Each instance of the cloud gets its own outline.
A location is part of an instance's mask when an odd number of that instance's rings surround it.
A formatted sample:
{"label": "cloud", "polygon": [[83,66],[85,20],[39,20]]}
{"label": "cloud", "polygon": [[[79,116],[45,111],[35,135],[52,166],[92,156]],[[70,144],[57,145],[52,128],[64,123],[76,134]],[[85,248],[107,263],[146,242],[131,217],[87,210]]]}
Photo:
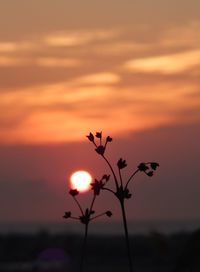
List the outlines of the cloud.
{"label": "cloud", "polygon": [[94,31],[90,30],[78,30],[65,32],[63,31],[50,34],[45,37],[44,38],[44,44],[45,42],[48,46],[59,47],[67,47],[78,46],[88,44],[92,42],[102,41],[111,39],[117,34],[116,31],[112,30],[98,30],[98,29]]}
{"label": "cloud", "polygon": [[35,62],[38,66],[50,68],[54,68],[63,67],[63,68],[68,67],[76,67],[80,65],[81,63],[81,61],[76,59],[65,58],[41,57],[36,59]]}
{"label": "cloud", "polygon": [[0,67],[14,67],[23,66],[27,64],[28,62],[29,61],[25,58],[13,57],[4,57],[0,56]]}
{"label": "cloud", "polygon": [[193,51],[189,51],[173,54],[157,56],[130,60],[126,62],[124,66],[128,71],[135,72],[152,73],[173,74],[181,73],[196,67],[200,65],[200,50],[191,50]]}
{"label": "cloud", "polygon": [[[83,134],[87,133],[87,129],[98,130],[99,125],[104,131],[108,130],[115,133],[127,133],[131,131],[138,131],[147,128],[157,127],[163,124],[181,122],[179,114],[183,111],[189,111],[191,108],[200,106],[200,100],[188,95],[196,90],[196,85],[177,82],[158,82],[152,86],[151,91],[145,83],[139,85],[133,89],[129,87],[123,88],[123,93],[118,86],[95,84],[95,80],[92,85],[85,86],[85,83],[78,85],[76,79],[72,82],[64,82],[43,86],[20,89],[2,94],[0,104],[2,109],[4,109],[4,120],[8,121],[6,127],[4,122],[0,122],[1,129],[0,136],[1,143],[33,142],[32,143],[79,141]],[[198,112],[196,112],[190,121],[197,119]]]}
{"label": "cloud", "polygon": [[99,85],[114,84],[119,82],[120,80],[120,76],[114,73],[105,72],[103,73],[92,74],[86,75],[75,80],[76,83],[79,84],[90,84]]}
{"label": "cloud", "polygon": [[200,25],[200,21],[195,20],[197,21],[190,21],[186,23],[179,25],[175,25],[168,27],[165,31],[161,33],[160,38],[160,44],[161,46],[165,46],[167,48],[175,47],[175,48],[179,47],[180,48],[187,48],[194,49],[194,48],[198,49],[200,44],[200,35],[199,31]]}

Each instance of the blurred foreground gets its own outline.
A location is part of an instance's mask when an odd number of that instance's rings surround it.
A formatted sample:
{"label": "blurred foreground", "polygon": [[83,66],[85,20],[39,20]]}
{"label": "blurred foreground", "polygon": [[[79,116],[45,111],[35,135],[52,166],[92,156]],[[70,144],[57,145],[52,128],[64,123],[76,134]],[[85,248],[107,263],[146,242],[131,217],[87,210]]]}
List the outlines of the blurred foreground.
{"label": "blurred foreground", "polygon": [[[0,272],[27,272],[31,271],[60,272],[64,272],[79,271],[79,263],[83,236],[75,234],[50,234],[45,231],[41,231],[36,234],[5,234],[0,235]],[[153,232],[147,235],[136,235],[131,237],[131,243],[134,267],[136,272],[182,272],[186,271],[195,272],[200,271],[200,229],[191,233],[180,233],[168,235]],[[122,272],[128,272],[125,243],[123,237],[118,235],[114,236],[107,235],[90,235],[88,241],[87,254],[85,262],[84,271],[90,272],[96,272],[100,271],[105,272],[109,271]]]}

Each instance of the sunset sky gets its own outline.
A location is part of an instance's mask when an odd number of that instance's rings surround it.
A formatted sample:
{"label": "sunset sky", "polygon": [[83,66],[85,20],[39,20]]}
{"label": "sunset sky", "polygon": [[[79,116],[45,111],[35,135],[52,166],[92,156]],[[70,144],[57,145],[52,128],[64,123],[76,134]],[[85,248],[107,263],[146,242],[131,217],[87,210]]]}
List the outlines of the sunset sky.
{"label": "sunset sky", "polygon": [[[110,135],[115,139],[109,147],[108,156],[114,164],[121,155],[127,160],[128,166],[123,175],[128,175],[142,161],[154,160],[160,162],[161,168],[151,180],[142,174],[135,179],[134,198],[127,203],[130,220],[138,219],[199,219],[200,195],[199,173],[200,161],[200,39],[200,0],[170,0],[166,1],[154,0],[126,1],[116,0],[103,1],[25,0],[1,0],[0,19],[0,159],[0,222],[23,221],[59,221],[64,211],[72,209],[74,204],[68,195],[67,179],[74,170],[85,169],[97,178],[108,171],[85,137],[89,132],[103,131],[105,136]],[[114,200],[105,195],[105,201],[97,203],[97,209],[101,210],[116,204]],[[114,207],[115,214],[114,219],[118,219],[118,207]],[[88,196],[83,195],[83,203],[87,204]]]}

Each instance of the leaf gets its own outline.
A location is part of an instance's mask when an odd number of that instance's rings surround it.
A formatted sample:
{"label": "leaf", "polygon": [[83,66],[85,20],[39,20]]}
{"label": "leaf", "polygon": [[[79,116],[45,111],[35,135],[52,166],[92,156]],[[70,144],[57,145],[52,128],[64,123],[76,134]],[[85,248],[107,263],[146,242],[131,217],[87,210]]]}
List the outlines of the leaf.
{"label": "leaf", "polygon": [[66,219],[71,217],[71,212],[69,211],[70,212],[65,212],[64,216],[62,217]]}
{"label": "leaf", "polygon": [[105,147],[101,145],[99,146],[94,150],[98,153],[98,154],[103,155],[105,151]]}
{"label": "leaf", "polygon": [[108,182],[110,178],[110,175],[106,175],[106,174],[102,176],[102,181],[104,178],[106,182]]}
{"label": "leaf", "polygon": [[144,163],[140,163],[138,166],[138,168],[140,171],[144,171],[144,172],[150,168]]}
{"label": "leaf", "polygon": [[89,141],[94,142],[94,136],[90,131],[90,134],[86,136],[89,140]]}
{"label": "leaf", "polygon": [[96,137],[100,139],[102,138],[102,132],[96,132]]}
{"label": "leaf", "polygon": [[155,162],[151,162],[151,164],[150,165],[153,170],[154,170],[158,169],[156,168],[159,167],[159,163]]}
{"label": "leaf", "polygon": [[117,163],[118,168],[121,169],[125,168],[127,165],[126,160],[124,160],[121,158],[120,158]]}
{"label": "leaf", "polygon": [[153,175],[153,171],[150,171],[146,173],[149,177],[152,177]]}
{"label": "leaf", "polygon": [[110,211],[106,211],[106,215],[109,217],[113,216],[112,215],[112,212]]}
{"label": "leaf", "polygon": [[101,194],[100,193],[100,190],[103,189],[104,185],[104,184],[101,179],[99,182],[96,178],[94,182],[95,183],[91,183],[92,189],[93,191],[94,189],[94,194],[97,195]]}
{"label": "leaf", "polygon": [[107,136],[106,141],[108,142],[112,142],[113,139],[109,136]]}
{"label": "leaf", "polygon": [[79,191],[76,189],[71,189],[69,192],[69,194],[73,196],[74,197],[79,194]]}

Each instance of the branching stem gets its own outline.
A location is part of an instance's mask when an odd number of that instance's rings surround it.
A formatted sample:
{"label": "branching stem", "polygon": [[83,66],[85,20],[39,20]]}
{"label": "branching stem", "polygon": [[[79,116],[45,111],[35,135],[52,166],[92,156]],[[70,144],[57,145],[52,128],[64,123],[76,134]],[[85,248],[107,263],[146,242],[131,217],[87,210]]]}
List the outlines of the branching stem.
{"label": "branching stem", "polygon": [[125,189],[127,189],[129,183],[132,179],[140,170],[138,168],[130,177],[127,182],[125,186]]}
{"label": "branching stem", "polygon": [[113,169],[113,168],[110,163],[104,155],[102,155],[102,156],[108,165],[113,175],[116,187],[117,188],[119,188],[119,186],[117,178]]}
{"label": "branching stem", "polygon": [[84,215],[84,213],[81,207],[81,206],[76,198],[77,197],[73,197],[78,206],[80,210],[82,215]]}

